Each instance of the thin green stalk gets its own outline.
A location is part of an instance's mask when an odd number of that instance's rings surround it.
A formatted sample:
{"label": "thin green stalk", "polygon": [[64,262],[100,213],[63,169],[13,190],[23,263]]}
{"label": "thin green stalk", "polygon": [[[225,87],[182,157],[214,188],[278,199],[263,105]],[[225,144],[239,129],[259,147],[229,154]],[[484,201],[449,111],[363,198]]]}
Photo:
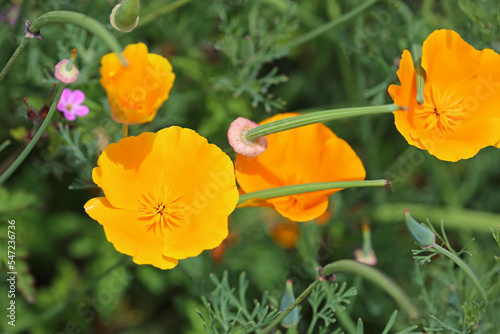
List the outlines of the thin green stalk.
{"label": "thin green stalk", "polygon": [[0,82],[1,82],[8,72],[12,66],[19,55],[30,41],[30,38],[25,38],[20,44],[17,48],[14,53],[8,61],[0,73]]}
{"label": "thin green stalk", "polygon": [[349,334],[357,334],[356,325],[346,310],[337,309],[335,313],[335,316],[339,322],[341,327]]}
{"label": "thin green stalk", "polygon": [[156,20],[156,19],[177,9],[190,2],[192,0],[180,0],[170,3],[169,3],[160,8],[153,8],[150,13],[148,13],[142,16],[140,16],[139,22],[137,27],[140,27],[146,25],[151,22]]}
{"label": "thin green stalk", "polygon": [[312,334],[312,330],[313,331],[318,319],[317,312],[318,314],[318,306],[312,306],[313,310],[313,313],[311,321],[309,324],[308,331],[307,329],[307,334]]}
{"label": "thin green stalk", "polygon": [[66,85],[62,83],[59,88],[53,101],[49,111],[45,119],[38,130],[35,135],[26,147],[22,152],[10,166],[0,176],[0,185],[2,185],[19,166],[25,159],[37,143],[44,132],[50,123],[53,116],[56,110],[56,107],[60,99],[62,92]]}
{"label": "thin green stalk", "polygon": [[416,320],[421,317],[421,313],[402,289],[397,283],[375,268],[352,260],[339,260],[326,265],[323,269],[323,275],[326,276],[340,272],[352,273],[372,282],[391,296],[394,300],[408,315],[412,320]]}
{"label": "thin green stalk", "polygon": [[318,111],[282,119],[259,126],[251,130],[246,133],[246,139],[251,142],[255,141],[257,138],[274,133],[321,122],[358,116],[390,113],[401,109],[402,107],[392,104],[385,105],[364,107],[346,108]]}
{"label": "thin green stalk", "polygon": [[11,144],[11,141],[9,140],[5,140],[0,146],[0,152],[2,151]]}
{"label": "thin green stalk", "polygon": [[263,334],[266,334],[273,328],[280,324],[281,321],[296,307],[306,298],[309,294],[321,281],[317,279],[312,283],[310,284],[308,288],[302,292],[302,294],[297,297],[296,300],[275,319],[259,333]]}
{"label": "thin green stalk", "polygon": [[423,105],[424,101],[425,74],[423,67],[421,65],[422,47],[419,45],[413,45],[412,50],[413,48],[412,56],[414,60],[415,71],[416,81],[416,86],[417,90],[416,101],[419,105]]}
{"label": "thin green stalk", "polygon": [[53,11],[44,14],[37,18],[31,25],[30,30],[34,32],[38,32],[44,26],[57,23],[68,24],[72,24],[87,30],[94,35],[99,37],[113,52],[117,53],[122,63],[126,66],[127,62],[122,53],[122,48],[120,45],[110,32],[99,22],[92,18],[80,13],[69,11]]}
{"label": "thin green stalk", "polygon": [[126,124],[122,124],[122,138],[128,137],[128,125]]}
{"label": "thin green stalk", "polygon": [[432,247],[440,253],[448,257],[458,265],[465,273],[473,283],[476,288],[477,288],[486,304],[488,304],[488,298],[486,293],[484,289],[481,285],[478,278],[476,276],[472,271],[467,265],[466,263],[461,260],[458,256],[442,247],[436,244],[435,243]]}
{"label": "thin green stalk", "polygon": [[446,208],[429,205],[409,203],[394,203],[390,204],[385,204],[374,208],[370,215],[375,220],[385,223],[401,223],[401,214],[405,209],[409,209],[415,219],[428,220],[431,222],[440,222],[445,216],[444,225],[447,229],[452,228],[462,230],[476,231],[489,234],[490,228],[498,228],[498,223],[500,220],[500,215],[492,213],[475,210],[456,208]]}
{"label": "thin green stalk", "polygon": [[366,10],[371,6],[375,4],[379,0],[368,0],[359,6],[355,8],[349,12],[319,27],[309,32],[304,34],[289,42],[286,47],[290,49],[296,47],[317,37],[349,21]]}
{"label": "thin green stalk", "polygon": [[327,182],[310,183],[284,186],[252,192],[240,195],[238,205],[255,198],[267,199],[298,194],[323,190],[341,189],[345,188],[364,187],[368,187],[385,186],[389,185],[388,181],[382,179],[380,180],[345,181]]}

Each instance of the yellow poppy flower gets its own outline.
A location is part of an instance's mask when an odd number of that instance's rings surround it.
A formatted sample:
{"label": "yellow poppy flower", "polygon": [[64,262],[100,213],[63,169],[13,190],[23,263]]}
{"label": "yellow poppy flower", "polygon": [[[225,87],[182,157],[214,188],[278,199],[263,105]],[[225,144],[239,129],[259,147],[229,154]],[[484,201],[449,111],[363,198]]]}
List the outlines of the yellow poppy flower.
{"label": "yellow poppy flower", "polygon": [[149,54],[146,45],[139,43],[128,45],[125,49],[123,54],[129,65],[123,66],[117,53],[109,53],[102,57],[100,70],[101,78],[100,82],[106,91],[109,100],[112,118],[118,123],[129,124],[135,124],[151,122],[154,118],[159,107],[167,100],[176,75],[172,73],[172,66],[166,58],[156,54]]}
{"label": "yellow poppy flower", "polygon": [[[326,182],[356,180],[363,180],[365,176],[365,170],[360,159],[348,144],[343,140],[339,138],[327,127],[322,122],[265,136],[268,143],[266,151],[255,157],[247,157],[237,153],[235,161],[236,177],[242,191],[246,193],[283,186],[317,182]],[[294,221],[307,221],[320,217],[328,208],[328,196],[342,189],[319,191],[264,200],[270,204],[282,215]],[[299,115],[296,113],[286,113],[276,115],[260,123],[265,124],[273,121]]]}
{"label": "yellow poppy flower", "polygon": [[421,64],[425,71],[424,102],[421,106],[416,101],[416,84],[414,64],[410,53],[405,49],[397,73],[402,86],[392,85],[388,89],[395,104],[409,107],[409,110],[394,111],[396,127],[408,143],[427,151],[441,160],[456,161],[473,157],[482,148],[496,144],[500,139],[500,55],[489,49],[479,51],[464,41],[456,32],[449,30],[438,30],[430,34],[423,44]]}
{"label": "yellow poppy flower", "polygon": [[103,190],[105,197],[92,198],[85,205],[86,212],[103,226],[107,238],[119,252],[133,256],[133,261],[138,264],[149,264],[162,269],[174,268],[180,259],[197,256],[204,250],[216,248],[228,235],[228,216],[234,210],[239,197],[235,182],[234,169],[231,159],[216,146],[212,144],[192,130],[172,126],[156,133],[143,133],[136,137],[127,137],[107,147],[98,159],[98,167],[94,168],[92,175],[94,182]]}

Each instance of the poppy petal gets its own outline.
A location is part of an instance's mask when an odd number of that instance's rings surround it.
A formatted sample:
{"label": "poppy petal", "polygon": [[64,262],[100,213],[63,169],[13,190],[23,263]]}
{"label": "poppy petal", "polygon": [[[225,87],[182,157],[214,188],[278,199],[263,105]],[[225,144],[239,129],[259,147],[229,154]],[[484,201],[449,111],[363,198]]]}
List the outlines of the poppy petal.
{"label": "poppy petal", "polygon": [[143,223],[140,219],[140,215],[135,210],[124,210],[113,207],[109,201],[104,197],[90,199],[84,206],[86,211],[90,217],[98,221],[103,227],[108,241],[112,243],[117,251],[132,256],[135,263],[140,264],[150,264],[161,269],[171,269],[177,265],[178,260],[161,255],[164,241],[162,237],[153,233],[148,232],[146,228],[142,227]]}

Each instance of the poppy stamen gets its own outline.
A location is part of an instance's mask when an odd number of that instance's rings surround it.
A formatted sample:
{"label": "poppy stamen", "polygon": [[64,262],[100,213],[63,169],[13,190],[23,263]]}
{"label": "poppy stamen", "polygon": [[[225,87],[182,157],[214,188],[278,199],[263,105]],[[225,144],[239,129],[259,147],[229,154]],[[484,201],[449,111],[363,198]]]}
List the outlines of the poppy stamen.
{"label": "poppy stamen", "polygon": [[154,233],[164,235],[167,227],[169,231],[174,231],[172,227],[181,228],[180,221],[182,223],[184,206],[177,203],[176,202],[184,196],[182,194],[176,197],[172,198],[172,189],[168,189],[163,196],[156,194],[156,192],[146,194],[142,196],[144,198],[140,202],[143,207],[139,211],[144,215],[139,219],[147,221],[142,227],[145,227],[149,231],[153,230]]}
{"label": "poppy stamen", "polygon": [[425,92],[425,101],[421,108],[415,109],[415,116],[424,120],[423,127],[427,130],[431,130],[437,132],[444,132],[455,131],[465,117],[465,113],[463,105],[463,98],[457,98],[454,93],[445,92],[443,93],[435,86],[431,86],[431,88]]}

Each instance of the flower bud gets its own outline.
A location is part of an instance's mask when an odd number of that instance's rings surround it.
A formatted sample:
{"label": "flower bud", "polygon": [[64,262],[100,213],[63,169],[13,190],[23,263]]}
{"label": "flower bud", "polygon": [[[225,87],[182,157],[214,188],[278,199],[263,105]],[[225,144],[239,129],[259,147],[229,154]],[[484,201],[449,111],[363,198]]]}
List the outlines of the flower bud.
{"label": "flower bud", "polygon": [[431,247],[435,244],[436,238],[435,234],[428,228],[421,224],[416,221],[410,214],[408,209],[405,209],[405,219],[408,230],[410,234],[414,240],[422,249],[426,249]]}
{"label": "flower bud", "polygon": [[[285,291],[281,303],[280,308],[281,312],[285,311],[295,300],[295,297],[293,292],[292,281],[287,279]],[[299,323],[299,310],[297,306],[281,321],[281,325],[286,328],[288,328]]]}
{"label": "flower bud", "polygon": [[354,252],[355,258],[357,262],[364,263],[368,265],[373,266],[377,263],[377,259],[374,250],[372,249],[371,238],[371,233],[369,224],[368,220],[365,220],[362,225],[362,231],[363,245],[362,249],[356,249]]}
{"label": "flower bud", "polygon": [[133,30],[137,25],[139,21],[139,17],[140,5],[139,0],[127,0],[119,4],[114,7],[110,16],[110,21],[112,26],[116,29],[121,32],[129,32]]}
{"label": "flower bud", "polygon": [[74,62],[76,55],[76,49],[72,49],[72,55],[70,59],[64,59],[59,62],[55,67],[55,75],[57,79],[66,84],[72,83],[77,80],[79,74],[79,70],[75,67]]}

